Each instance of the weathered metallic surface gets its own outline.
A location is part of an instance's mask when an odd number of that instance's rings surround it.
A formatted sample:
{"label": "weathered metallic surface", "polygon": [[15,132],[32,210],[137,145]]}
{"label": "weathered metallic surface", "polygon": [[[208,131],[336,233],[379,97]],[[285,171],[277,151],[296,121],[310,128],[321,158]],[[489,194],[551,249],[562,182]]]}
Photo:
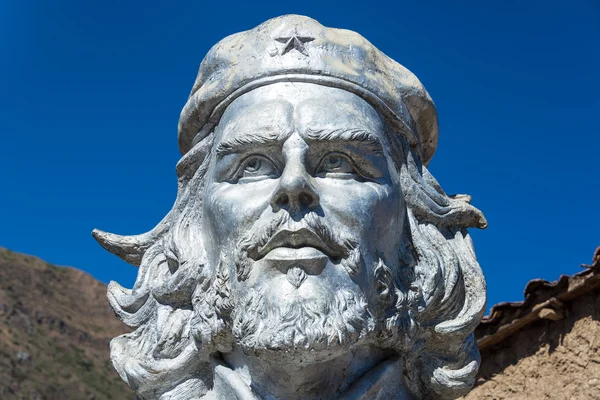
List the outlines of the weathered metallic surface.
{"label": "weathered metallic surface", "polygon": [[141,268],[135,286],[130,291],[111,281],[108,298],[118,316],[136,331],[113,339],[110,353],[117,372],[145,399],[316,399],[324,398],[369,399],[455,398],[469,391],[478,368],[478,354],[472,333],[485,308],[485,283],[466,228],[487,226],[484,218],[465,195],[447,196],[426,168],[437,146],[437,116],[432,100],[416,77],[354,32],[327,28],[307,17],[289,15],[267,21],[255,29],[225,38],[205,58],[179,123],[179,143],[183,156],[178,165],[179,189],[174,208],[153,231],[129,238],[95,230],[94,237],[108,250]]}

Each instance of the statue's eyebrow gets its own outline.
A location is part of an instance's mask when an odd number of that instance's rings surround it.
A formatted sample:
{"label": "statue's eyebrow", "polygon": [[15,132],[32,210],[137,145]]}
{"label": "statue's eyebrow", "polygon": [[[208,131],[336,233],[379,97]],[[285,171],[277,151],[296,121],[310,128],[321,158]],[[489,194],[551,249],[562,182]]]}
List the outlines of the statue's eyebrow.
{"label": "statue's eyebrow", "polygon": [[308,128],[304,134],[304,136],[311,142],[325,142],[338,141],[347,144],[355,145],[368,152],[376,154],[383,154],[383,146],[378,136],[370,131],[360,128],[348,128],[326,129],[318,129]]}
{"label": "statue's eyebrow", "polygon": [[281,147],[283,143],[288,135],[272,131],[261,131],[259,132],[246,132],[236,133],[234,137],[224,139],[217,145],[215,150],[217,158],[221,158],[229,154],[248,152],[249,147],[257,145],[265,145],[271,147]]}

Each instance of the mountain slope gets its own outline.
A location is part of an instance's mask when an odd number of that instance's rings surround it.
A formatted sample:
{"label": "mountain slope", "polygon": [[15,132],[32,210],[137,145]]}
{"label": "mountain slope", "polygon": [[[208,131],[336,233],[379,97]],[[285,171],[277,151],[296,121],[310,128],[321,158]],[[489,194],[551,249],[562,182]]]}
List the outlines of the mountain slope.
{"label": "mountain slope", "polygon": [[134,393],[121,380],[112,367],[109,358],[109,343],[110,339],[129,330],[112,313],[106,299],[106,285],[96,280],[88,274],[73,268],[56,267],[37,258],[0,248],[0,399],[96,399],[134,399]]}

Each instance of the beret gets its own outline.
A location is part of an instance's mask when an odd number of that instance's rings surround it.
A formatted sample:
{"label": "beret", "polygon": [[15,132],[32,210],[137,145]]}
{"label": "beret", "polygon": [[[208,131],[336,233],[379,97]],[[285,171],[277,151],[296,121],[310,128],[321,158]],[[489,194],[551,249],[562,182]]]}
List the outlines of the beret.
{"label": "beret", "polygon": [[198,74],[190,95],[181,113],[178,128],[179,151],[184,155],[197,143],[211,133],[226,107],[239,96],[255,88],[278,82],[307,82],[344,89],[364,98],[406,137],[410,145],[416,149],[423,163],[428,164],[436,149],[438,137],[438,125],[435,105],[422,84],[413,73],[384,54],[358,33],[348,30],[329,28],[308,17],[297,15],[284,15],[267,21],[250,30],[234,34],[223,39],[211,48],[201,63]]}

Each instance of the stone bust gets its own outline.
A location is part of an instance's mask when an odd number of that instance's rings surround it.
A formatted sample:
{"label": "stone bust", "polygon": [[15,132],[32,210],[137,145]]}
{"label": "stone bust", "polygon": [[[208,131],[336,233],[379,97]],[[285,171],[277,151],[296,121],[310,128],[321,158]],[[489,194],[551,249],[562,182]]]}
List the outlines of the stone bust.
{"label": "stone bust", "polygon": [[138,279],[130,291],[111,281],[108,290],[109,302],[119,318],[136,330],[111,340],[111,359],[120,376],[144,399],[454,399],[470,390],[480,362],[473,331],[485,309],[485,282],[466,228],[484,228],[487,221],[466,195],[448,196],[426,168],[437,147],[438,127],[435,105],[418,79],[355,32],[328,28],[305,16],[287,15],[270,20],[249,31],[227,37],[213,47],[205,57],[179,123],[178,194],[171,212],[150,232],[135,236],[121,236],[96,230],[92,233],[104,248],[139,268]]}

